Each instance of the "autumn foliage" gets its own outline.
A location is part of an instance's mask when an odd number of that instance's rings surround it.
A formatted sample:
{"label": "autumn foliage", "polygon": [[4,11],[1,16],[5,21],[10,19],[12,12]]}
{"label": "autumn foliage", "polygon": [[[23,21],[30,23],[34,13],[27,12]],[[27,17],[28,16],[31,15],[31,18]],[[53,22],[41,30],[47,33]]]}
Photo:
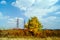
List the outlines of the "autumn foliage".
{"label": "autumn foliage", "polygon": [[39,37],[43,37],[41,38],[48,37],[52,37],[53,36],[60,37],[60,30],[52,30],[42,29],[43,26],[42,25],[38,20],[37,17],[34,17],[30,19],[29,20],[27,24],[25,24],[25,28],[23,29],[14,29],[4,30],[0,30],[0,37],[27,37],[25,36],[29,37],[27,36]]}

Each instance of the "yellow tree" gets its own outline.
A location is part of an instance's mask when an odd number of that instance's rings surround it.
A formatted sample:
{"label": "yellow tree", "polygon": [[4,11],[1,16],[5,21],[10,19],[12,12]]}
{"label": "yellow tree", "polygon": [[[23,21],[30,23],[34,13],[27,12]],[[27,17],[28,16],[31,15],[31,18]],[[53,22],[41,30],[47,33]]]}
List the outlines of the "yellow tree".
{"label": "yellow tree", "polygon": [[38,21],[37,17],[31,17],[33,18],[29,19],[28,24],[24,26],[27,26],[25,27],[29,29],[29,31],[31,31],[35,33],[41,29],[42,27],[41,23]]}

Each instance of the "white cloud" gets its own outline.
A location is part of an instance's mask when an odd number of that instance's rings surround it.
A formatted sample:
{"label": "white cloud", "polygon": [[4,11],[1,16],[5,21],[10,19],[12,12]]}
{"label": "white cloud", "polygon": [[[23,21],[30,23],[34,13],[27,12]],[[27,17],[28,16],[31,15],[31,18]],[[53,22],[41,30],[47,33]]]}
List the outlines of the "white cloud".
{"label": "white cloud", "polygon": [[3,12],[0,12],[0,19],[8,19],[9,17],[10,16],[5,16],[1,13]]}
{"label": "white cloud", "polygon": [[32,6],[32,4],[33,4],[35,0],[16,0],[16,2],[12,2],[12,5],[19,8],[23,10],[27,10],[25,9],[29,7]]}
{"label": "white cloud", "polygon": [[1,18],[2,14],[0,11],[0,16]]}
{"label": "white cloud", "polygon": [[60,14],[60,12],[56,12],[56,14]]}
{"label": "white cloud", "polygon": [[[16,25],[17,21],[16,23],[17,19],[18,18],[19,20],[19,28],[24,28],[24,19],[23,18],[17,17],[12,18],[9,16],[5,16],[1,13],[3,12],[0,12],[0,22],[4,23],[2,24],[0,24],[0,28],[3,28],[1,27],[2,25],[5,29],[9,28],[8,29],[12,28],[16,28],[17,24]],[[5,26],[6,26],[6,27],[5,28]]]}
{"label": "white cloud", "polygon": [[6,2],[7,1],[3,0],[0,2],[2,4],[6,4]]}
{"label": "white cloud", "polygon": [[[8,19],[7,26],[11,27],[12,28],[16,28],[17,24],[17,17],[13,18]],[[19,28],[24,28],[24,19],[22,18],[18,18],[19,20]],[[11,26],[9,26],[9,25],[10,25]]]}
{"label": "white cloud", "polygon": [[[9,19],[8,18],[8,23],[16,23],[17,21],[17,17]],[[18,18],[20,23],[21,22],[23,21],[23,18]]]}
{"label": "white cloud", "polygon": [[[35,16],[37,16],[40,22],[41,21],[43,23],[46,28],[50,27],[51,24],[51,27],[56,26],[56,25],[52,23],[56,23],[52,21],[58,21],[54,19],[58,18],[54,16],[51,16],[46,18],[42,18],[43,16],[47,16],[48,13],[51,13],[57,11],[60,7],[60,6],[56,6],[55,4],[59,1],[57,0],[32,0],[34,1],[30,0],[32,1],[28,0],[16,0],[16,2],[12,3],[13,5],[14,6],[21,9],[21,10],[25,10],[25,16],[29,18]],[[46,24],[46,25],[45,26],[45,24]],[[48,25],[49,25],[49,26],[48,27]]]}
{"label": "white cloud", "polygon": [[59,22],[60,24],[60,19],[58,17],[54,16],[51,16],[42,20],[44,21],[42,22],[44,27],[43,30],[44,28],[47,29],[60,29],[60,25]]}
{"label": "white cloud", "polygon": [[53,21],[58,17],[54,16],[51,16],[44,19],[47,21]]}
{"label": "white cloud", "polygon": [[25,10],[33,5],[34,5],[34,7],[47,8],[55,4],[58,0],[16,0],[16,2],[12,2],[12,5],[19,8],[23,10]]}
{"label": "white cloud", "polygon": [[34,4],[35,4],[35,7],[37,7],[37,6],[41,8],[47,8],[55,4],[58,0],[36,0]]}
{"label": "white cloud", "polygon": [[55,11],[60,7],[56,6],[52,6],[57,2],[59,1],[57,0],[44,0],[46,1],[42,0],[16,0],[16,2],[13,2],[12,5],[19,8],[23,10],[25,10],[25,16],[30,17],[34,16],[41,17],[45,15],[48,15],[46,14],[54,11]]}
{"label": "white cloud", "polygon": [[28,18],[35,16],[39,17],[37,18],[42,17],[48,14],[48,13],[56,11],[58,8],[59,10],[59,7],[53,6],[52,7],[48,9],[46,8],[47,9],[39,8],[34,8],[32,7],[27,9],[26,13],[25,11],[25,16],[30,17]]}

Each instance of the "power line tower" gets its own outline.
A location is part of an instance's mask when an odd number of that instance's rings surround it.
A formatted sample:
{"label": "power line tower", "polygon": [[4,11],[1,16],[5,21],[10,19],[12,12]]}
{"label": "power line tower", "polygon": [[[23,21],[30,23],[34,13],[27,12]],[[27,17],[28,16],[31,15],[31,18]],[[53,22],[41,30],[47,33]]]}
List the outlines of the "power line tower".
{"label": "power line tower", "polygon": [[17,18],[17,28],[19,28],[19,18]]}
{"label": "power line tower", "polygon": [[[19,29],[19,19],[18,17],[16,23],[17,27],[16,25],[17,29]],[[23,20],[23,26],[25,26],[25,20]]]}

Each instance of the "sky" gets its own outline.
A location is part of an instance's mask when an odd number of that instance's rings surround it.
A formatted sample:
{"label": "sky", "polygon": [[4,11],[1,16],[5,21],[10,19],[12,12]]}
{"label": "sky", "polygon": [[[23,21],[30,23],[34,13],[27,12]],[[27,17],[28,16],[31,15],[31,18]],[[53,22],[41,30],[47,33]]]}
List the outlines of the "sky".
{"label": "sky", "polygon": [[32,17],[36,16],[38,18],[39,22],[41,22],[43,26],[43,29],[60,29],[60,0],[0,0],[0,29],[5,29],[16,28],[16,19],[19,18],[19,28],[23,29],[24,27],[24,19],[25,21],[26,22]]}

